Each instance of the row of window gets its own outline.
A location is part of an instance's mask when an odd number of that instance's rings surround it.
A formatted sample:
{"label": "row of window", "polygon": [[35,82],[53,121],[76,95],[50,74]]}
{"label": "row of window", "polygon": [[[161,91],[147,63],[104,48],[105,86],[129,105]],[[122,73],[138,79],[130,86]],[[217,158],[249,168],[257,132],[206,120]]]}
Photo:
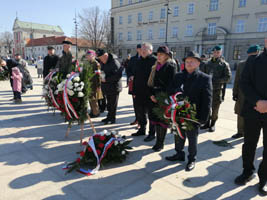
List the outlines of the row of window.
{"label": "row of window", "polygon": [[[33,51],[31,50],[36,51],[42,51],[47,50],[47,47],[32,47],[34,48],[30,47],[26,49],[28,49],[28,51]],[[56,45],[55,50],[63,50],[63,47],[61,46],[57,46]]]}
{"label": "row of window", "polygon": [[[260,18],[258,24],[258,32],[267,32],[267,17],[263,17],[265,18]],[[235,31],[237,33],[241,33],[245,32],[245,20],[237,20]],[[214,22],[208,24],[207,34],[210,35],[215,35],[216,33],[217,24]],[[189,24],[186,27],[185,36],[193,36],[193,25]],[[158,37],[159,39],[163,39],[165,36],[166,32],[165,28],[160,28]],[[178,38],[178,27],[173,27],[172,30],[171,36],[174,38]],[[147,33],[148,35],[147,39],[150,40],[154,39],[153,38],[153,33],[152,29],[149,29]],[[137,35],[136,33],[137,38],[135,39],[139,40],[142,40],[142,35],[143,35],[141,30],[137,30]],[[128,32],[127,36],[127,40],[130,41],[132,41],[132,32]],[[121,32],[119,33],[118,34],[118,40],[121,41],[123,40],[123,33]]]}

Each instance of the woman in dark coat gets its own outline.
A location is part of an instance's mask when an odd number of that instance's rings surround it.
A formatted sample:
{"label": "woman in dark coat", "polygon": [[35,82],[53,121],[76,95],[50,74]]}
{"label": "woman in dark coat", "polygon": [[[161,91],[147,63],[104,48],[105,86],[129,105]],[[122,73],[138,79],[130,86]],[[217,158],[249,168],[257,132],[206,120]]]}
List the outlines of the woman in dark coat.
{"label": "woman in dark coat", "polygon": [[[148,81],[148,85],[150,88],[150,97],[153,104],[152,108],[158,106],[157,101],[155,97],[158,93],[163,92],[167,92],[167,87],[169,86],[173,79],[175,75],[177,67],[174,62],[171,61],[171,57],[170,52],[167,46],[162,46],[158,48],[157,53],[157,61],[153,67],[152,68],[150,76]],[[155,125],[156,135],[156,144],[151,148],[155,151],[159,151],[163,149],[164,145],[164,141],[166,134],[168,126],[164,121],[160,119],[152,112],[152,118],[151,122]]]}

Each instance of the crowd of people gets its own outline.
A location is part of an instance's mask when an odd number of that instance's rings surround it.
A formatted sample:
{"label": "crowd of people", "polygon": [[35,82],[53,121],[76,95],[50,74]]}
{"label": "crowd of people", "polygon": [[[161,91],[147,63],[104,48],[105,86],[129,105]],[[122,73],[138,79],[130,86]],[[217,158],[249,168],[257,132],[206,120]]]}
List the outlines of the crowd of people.
{"label": "crowd of people", "polygon": [[[89,101],[91,109],[89,114],[91,118],[99,117],[101,112],[108,111],[107,117],[101,121],[105,124],[115,124],[119,95],[122,90],[122,84],[121,79],[124,68],[127,75],[128,94],[132,96],[135,119],[130,125],[138,125],[137,133],[132,133],[132,137],[145,136],[144,142],[155,140],[155,145],[151,148],[157,152],[163,150],[168,124],[154,113],[153,109],[158,106],[157,95],[162,92],[172,95],[180,91],[191,103],[196,105],[196,115],[199,123],[194,126],[193,130],[189,131],[182,130],[183,139],[174,134],[175,154],[165,158],[170,161],[185,161],[184,147],[186,138],[189,142],[186,170],[191,172],[195,167],[199,129],[215,132],[215,126],[218,119],[220,106],[224,99],[226,84],[230,81],[232,73],[229,65],[222,54],[222,47],[217,45],[213,49],[213,54],[210,59],[205,55],[201,56],[193,51],[188,52],[182,63],[175,59],[167,46],[160,46],[153,54],[153,45],[145,42],[136,46],[136,55],[128,58],[121,64],[116,55],[108,52],[103,49],[89,50],[84,58],[91,64],[94,75],[91,80],[92,90]],[[236,184],[243,185],[253,178],[254,167],[253,163],[256,149],[261,130],[263,128],[263,142],[264,146],[263,159],[258,169],[259,183],[259,192],[267,196],[267,134],[267,81],[266,77],[267,71],[267,39],[263,52],[258,45],[251,46],[248,50],[248,59],[238,64],[233,90],[233,100],[236,101],[235,110],[237,117],[237,133],[231,137],[236,138],[244,137],[244,143],[242,151],[243,167],[243,173],[234,180]],[[64,79],[72,70],[73,57],[70,50],[71,42],[63,41],[63,53],[61,57],[55,55],[54,47],[48,47],[48,54],[43,60],[39,58],[37,62],[38,77],[46,77],[52,69],[57,69]],[[24,83],[23,79],[28,75],[27,64],[18,54],[15,59],[1,60],[1,66],[9,71],[10,82],[14,93],[14,99],[16,103],[21,103],[21,93],[28,87],[32,88],[32,80]],[[148,122],[148,131],[146,130]]]}

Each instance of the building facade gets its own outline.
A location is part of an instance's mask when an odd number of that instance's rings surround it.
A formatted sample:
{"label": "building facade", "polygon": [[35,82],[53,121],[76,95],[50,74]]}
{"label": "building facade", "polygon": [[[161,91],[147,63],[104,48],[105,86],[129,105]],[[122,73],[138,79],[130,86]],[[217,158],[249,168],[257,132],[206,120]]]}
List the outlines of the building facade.
{"label": "building facade", "polygon": [[20,21],[17,17],[14,22],[13,28],[14,42],[13,55],[17,53],[21,54],[24,57],[26,57],[25,48],[26,45],[30,39],[43,38],[53,36],[63,36],[64,34],[60,26],[56,26],[43,24],[40,24],[29,22]]}
{"label": "building facade", "polygon": [[216,45],[222,45],[225,59],[232,65],[238,61],[247,57],[246,51],[250,45],[255,44],[264,45],[264,38],[267,37],[267,0],[172,0],[112,0],[112,32],[115,45],[118,46],[118,56],[125,58],[129,53],[134,54],[136,45],[144,41],[151,42],[155,49],[160,45],[167,44],[171,50],[175,53],[175,57],[181,59],[191,50],[195,50],[201,54],[211,54],[211,49]]}

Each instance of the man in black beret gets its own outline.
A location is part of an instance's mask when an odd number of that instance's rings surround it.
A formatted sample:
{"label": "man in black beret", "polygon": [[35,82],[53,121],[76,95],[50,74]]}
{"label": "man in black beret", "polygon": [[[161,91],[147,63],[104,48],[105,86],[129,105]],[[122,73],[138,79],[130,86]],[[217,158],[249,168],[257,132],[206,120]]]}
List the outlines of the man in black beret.
{"label": "man in black beret", "polygon": [[56,67],[62,75],[63,80],[65,77],[66,79],[67,74],[70,74],[72,70],[72,60],[71,47],[72,43],[69,41],[63,41],[62,44],[63,44],[63,48],[62,55],[59,59]]}
{"label": "man in black beret", "polygon": [[47,57],[46,55],[44,59],[44,63],[43,78],[44,78],[48,75],[51,70],[55,68],[59,58],[56,54],[55,56],[55,50],[53,46],[49,46],[47,47],[48,53]]}
{"label": "man in black beret", "polygon": [[[177,92],[182,92],[184,96],[188,97],[191,104],[195,104],[197,113],[196,117],[200,124],[204,124],[208,119],[209,114],[211,106],[212,98],[212,86],[211,77],[203,72],[199,71],[199,67],[201,60],[198,54],[192,51],[188,53],[187,57],[184,59],[185,65],[185,70],[175,75],[172,83],[168,90],[171,96]],[[199,125],[195,123],[193,131],[185,131],[181,129],[184,138],[188,137],[189,144],[188,149],[189,153],[188,158],[188,162],[186,166],[186,171],[190,171],[194,169],[197,152],[197,140],[199,132]],[[183,139],[179,136],[175,134],[175,146],[176,154],[172,156],[166,157],[167,160],[172,161],[185,161],[185,152],[183,151],[185,143],[185,139]]]}
{"label": "man in black beret", "polygon": [[101,121],[105,124],[114,124],[116,121],[116,114],[119,96],[119,94],[122,90],[122,85],[121,81],[122,73],[123,68],[121,67],[120,63],[117,59],[117,56],[114,54],[108,53],[103,49],[97,49],[96,53],[101,65],[101,69],[104,73],[101,73],[101,88],[104,96],[106,97],[107,101],[107,107],[108,113],[106,118]]}

